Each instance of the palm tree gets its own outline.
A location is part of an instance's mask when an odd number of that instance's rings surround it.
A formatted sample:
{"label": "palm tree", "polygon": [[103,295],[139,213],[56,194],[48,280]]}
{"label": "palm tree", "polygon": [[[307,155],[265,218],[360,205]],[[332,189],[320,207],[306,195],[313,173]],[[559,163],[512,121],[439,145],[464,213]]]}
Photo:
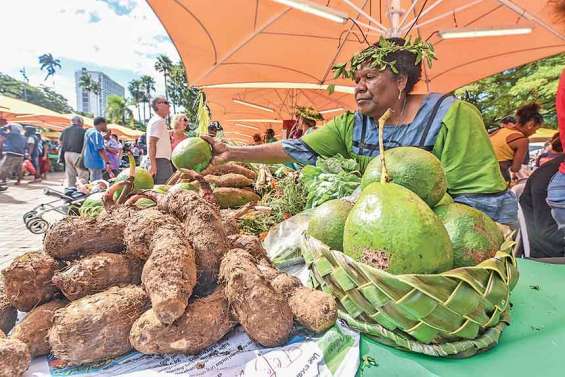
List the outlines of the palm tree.
{"label": "palm tree", "polygon": [[[132,118],[134,118],[133,112],[129,109],[125,100],[123,97],[115,95],[111,95],[107,97],[106,116],[109,122],[117,124],[124,125],[131,123]],[[125,120],[128,118],[129,122]]]}
{"label": "palm tree", "polygon": [[173,67],[173,63],[169,57],[163,54],[162,54],[158,56],[154,66],[157,72],[163,73],[165,89],[165,95],[168,101],[168,95],[169,89],[167,83],[167,79]]}
{"label": "palm tree", "polygon": [[149,107],[149,117],[151,117],[151,108],[150,104],[151,100],[151,92],[155,92],[155,81],[152,77],[147,75],[143,75],[140,79],[142,85],[141,86],[144,92],[145,98],[144,98],[147,102],[149,104],[148,109]]}
{"label": "palm tree", "polygon": [[41,70],[46,70],[47,74],[44,80],[45,82],[50,76],[54,76],[56,72],[56,68],[61,69],[62,67],[60,63],[60,59],[55,59],[51,53],[47,53],[40,56],[39,57],[39,62],[41,65]]}
{"label": "palm tree", "polygon": [[79,79],[79,86],[84,90],[88,92],[90,92],[96,95],[100,94],[100,84],[94,80],[90,76],[84,68]]}
{"label": "palm tree", "polygon": [[[138,115],[138,121],[142,124],[140,108],[140,103],[142,103],[144,98],[144,94],[142,90],[142,84],[140,80],[133,79],[128,84],[128,90],[132,100],[133,104],[137,107]],[[145,107],[143,107],[144,113],[144,120],[145,118]]]}

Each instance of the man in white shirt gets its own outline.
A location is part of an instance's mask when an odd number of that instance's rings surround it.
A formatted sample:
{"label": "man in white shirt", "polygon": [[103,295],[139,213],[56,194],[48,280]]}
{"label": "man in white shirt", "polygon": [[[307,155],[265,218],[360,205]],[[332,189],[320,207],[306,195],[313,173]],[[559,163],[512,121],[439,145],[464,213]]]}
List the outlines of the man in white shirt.
{"label": "man in white shirt", "polygon": [[147,128],[148,151],[148,155],[150,163],[150,172],[154,177],[155,184],[164,184],[171,176],[173,172],[172,166],[170,161],[172,151],[170,138],[165,118],[169,115],[170,110],[169,103],[164,96],[157,96],[151,101],[151,105],[156,114],[149,120]]}

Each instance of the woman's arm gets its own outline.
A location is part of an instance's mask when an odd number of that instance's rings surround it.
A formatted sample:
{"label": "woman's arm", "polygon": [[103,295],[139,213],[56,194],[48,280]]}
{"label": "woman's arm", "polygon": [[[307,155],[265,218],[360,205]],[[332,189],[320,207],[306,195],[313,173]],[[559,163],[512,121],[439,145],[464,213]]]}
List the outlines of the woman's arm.
{"label": "woman's arm", "polygon": [[[509,143],[510,147],[514,150],[514,155],[511,168],[510,167],[511,172],[517,173],[520,170],[523,163],[526,155],[528,151],[529,143],[528,139],[526,137],[522,137]],[[512,135],[508,136],[511,137]]]}
{"label": "woman's arm", "polygon": [[214,138],[207,136],[201,136],[201,138],[207,141],[211,146],[214,157],[212,163],[217,164],[225,163],[230,161],[245,162],[251,162],[271,164],[289,162],[295,161],[284,151],[281,142],[251,146],[234,146],[228,145]]}

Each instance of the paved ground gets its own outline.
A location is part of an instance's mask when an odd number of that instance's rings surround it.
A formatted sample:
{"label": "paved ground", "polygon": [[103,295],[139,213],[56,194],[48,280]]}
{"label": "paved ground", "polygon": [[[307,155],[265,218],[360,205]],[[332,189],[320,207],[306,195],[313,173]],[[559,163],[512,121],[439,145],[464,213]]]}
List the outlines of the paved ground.
{"label": "paved ground", "polygon": [[[27,251],[41,248],[43,235],[36,235],[27,230],[22,217],[25,213],[41,203],[46,203],[56,199],[44,195],[43,190],[48,187],[62,192],[63,173],[50,173],[47,180],[38,183],[32,184],[29,177],[25,178],[20,186],[15,186],[13,181],[8,181],[9,189],[0,193],[0,269],[3,269],[14,257]],[[63,216],[52,212],[43,217],[52,223]]]}

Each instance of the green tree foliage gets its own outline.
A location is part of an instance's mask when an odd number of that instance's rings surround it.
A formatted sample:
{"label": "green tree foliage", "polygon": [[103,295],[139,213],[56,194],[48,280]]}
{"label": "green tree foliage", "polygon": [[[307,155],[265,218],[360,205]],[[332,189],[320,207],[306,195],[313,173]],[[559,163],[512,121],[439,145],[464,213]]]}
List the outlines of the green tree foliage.
{"label": "green tree foliage", "polygon": [[197,113],[198,111],[199,98],[201,94],[201,90],[195,87],[190,86],[187,80],[185,72],[185,68],[181,61],[172,66],[170,73],[169,93],[169,97],[175,108],[176,113],[176,107],[180,107],[184,108],[184,111],[189,119],[191,124],[196,124],[198,117]]}
{"label": "green tree foliage", "polygon": [[501,118],[508,115],[513,115],[518,108],[524,104],[535,101],[542,106],[545,123],[544,127],[557,128],[555,104],[555,95],[561,71],[565,68],[565,54],[560,54],[499,73],[456,90],[457,97],[475,104],[481,112],[487,128],[495,127]]}
{"label": "green tree foliage", "polygon": [[107,101],[106,110],[106,114],[107,120],[111,123],[122,125],[131,125],[132,129],[134,126],[134,116],[132,111],[128,107],[126,101],[123,97],[115,95],[109,95]]}
{"label": "green tree foliage", "polygon": [[38,59],[41,66],[40,67],[41,70],[46,70],[47,74],[44,80],[45,81],[56,73],[56,69],[60,69],[62,68],[59,59],[55,59],[51,53],[48,53],[41,55]]}
{"label": "green tree foliage", "polygon": [[[141,117],[140,105],[144,102],[145,94],[142,88],[142,82],[138,79],[133,79],[128,84],[128,90],[130,97],[131,104],[137,108],[138,116],[138,123],[142,123],[143,121]],[[144,117],[145,120],[145,107],[143,107]]]}
{"label": "green tree foliage", "polygon": [[97,81],[93,80],[91,76],[88,74],[86,70],[83,70],[79,79],[79,86],[84,90],[88,92],[92,93],[96,95],[100,94],[100,89],[101,91],[100,85]]}
{"label": "green tree foliage", "polygon": [[151,95],[155,90],[155,81],[152,77],[147,75],[144,75],[140,77],[141,87],[145,95],[144,96],[144,102],[148,103],[149,113],[149,117],[151,117],[151,108],[150,104],[151,100]]}
{"label": "green tree foliage", "polygon": [[173,63],[169,57],[163,54],[162,54],[158,56],[156,61],[154,67],[156,71],[163,74],[164,80],[165,91],[165,95],[168,101],[169,95],[168,97],[169,88],[168,90],[167,80],[173,66]]}
{"label": "green tree foliage", "polygon": [[70,113],[74,111],[69,104],[66,98],[61,95],[50,88],[44,86],[36,87],[15,79],[8,75],[0,73],[0,94],[10,97],[23,100],[30,103],[61,113]]}

